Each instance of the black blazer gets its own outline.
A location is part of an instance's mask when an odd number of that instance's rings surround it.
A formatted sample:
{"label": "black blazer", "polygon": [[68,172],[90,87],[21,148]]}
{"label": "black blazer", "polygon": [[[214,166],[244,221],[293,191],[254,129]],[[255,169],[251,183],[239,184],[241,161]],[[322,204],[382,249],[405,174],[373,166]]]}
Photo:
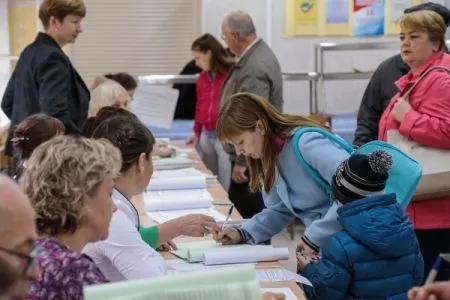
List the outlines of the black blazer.
{"label": "black blazer", "polygon": [[1,104],[2,110],[11,121],[11,125],[7,144],[5,150],[6,154],[12,156],[11,137],[16,125],[29,116],[41,112],[59,119],[65,125],[67,134],[79,133],[87,117],[90,95],[89,90],[65,54],[55,40],[45,33],[39,33],[34,41],[25,48],[21,54],[14,71],[7,85]]}

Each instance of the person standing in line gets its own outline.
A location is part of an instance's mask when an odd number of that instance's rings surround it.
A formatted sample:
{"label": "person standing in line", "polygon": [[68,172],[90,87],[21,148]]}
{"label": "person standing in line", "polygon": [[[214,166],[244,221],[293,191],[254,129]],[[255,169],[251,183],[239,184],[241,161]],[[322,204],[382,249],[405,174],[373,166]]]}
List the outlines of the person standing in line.
{"label": "person standing in line", "polygon": [[203,35],[194,41],[191,48],[193,56],[198,66],[203,70],[199,76],[196,89],[197,93],[197,99],[194,126],[194,135],[186,141],[189,144],[196,144],[200,149],[202,159],[206,166],[213,174],[218,175],[218,179],[225,190],[228,190],[231,173],[231,165],[229,156],[225,151],[222,145],[216,138],[215,130],[220,104],[220,95],[224,81],[227,76],[228,71],[234,64],[234,58],[230,56],[225,48],[209,33]]}
{"label": "person standing in line", "polygon": [[67,134],[78,134],[87,118],[90,95],[89,90],[67,56],[61,48],[74,42],[82,31],[81,23],[86,14],[86,8],[83,0],[43,0],[39,10],[39,17],[46,31],[38,33],[36,39],[23,50],[8,83],[1,103],[1,107],[6,116],[11,120],[9,135],[5,150],[6,155],[13,156],[14,152],[12,147],[11,140],[15,126],[29,116],[38,113],[44,113],[58,119],[64,124]]}
{"label": "person standing in line", "polygon": [[[354,139],[353,144],[358,147],[362,145],[378,138],[378,124],[383,113],[389,104],[391,99],[398,91],[395,82],[410,71],[409,66],[402,59],[401,55],[397,54],[382,62],[378,67],[367,86],[360,105],[357,120],[357,126]],[[429,10],[438,13],[444,20],[447,27],[450,25],[450,10],[444,6],[433,2],[429,2],[414,6],[404,10],[404,14],[424,10]]]}
{"label": "person standing in line", "polygon": [[[242,11],[234,11],[225,17],[222,23],[222,32],[221,37],[227,45],[232,53],[236,55],[237,61],[234,67],[231,68],[223,86],[221,96],[221,106],[225,105],[230,97],[239,92],[251,92],[267,100],[281,112],[283,108],[283,83],[281,69],[280,65],[275,55],[268,45],[257,35],[255,26],[250,15]],[[229,153],[232,164],[232,172],[229,190],[229,198],[235,205],[240,214],[245,218],[250,218],[262,210],[264,205],[260,192],[252,193],[249,189],[248,178],[249,176],[248,167],[244,156],[236,155],[233,146],[224,144],[224,148]]]}

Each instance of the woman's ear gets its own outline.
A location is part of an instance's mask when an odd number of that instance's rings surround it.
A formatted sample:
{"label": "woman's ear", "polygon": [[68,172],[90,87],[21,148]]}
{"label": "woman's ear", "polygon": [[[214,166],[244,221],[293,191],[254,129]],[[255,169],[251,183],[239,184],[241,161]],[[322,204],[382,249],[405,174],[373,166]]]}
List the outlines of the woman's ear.
{"label": "woman's ear", "polygon": [[258,120],[256,124],[256,128],[261,135],[264,135],[266,133],[266,129],[261,120]]}
{"label": "woman's ear", "polygon": [[137,161],[138,172],[141,173],[143,173],[144,172],[146,167],[147,155],[145,153],[141,153]]}

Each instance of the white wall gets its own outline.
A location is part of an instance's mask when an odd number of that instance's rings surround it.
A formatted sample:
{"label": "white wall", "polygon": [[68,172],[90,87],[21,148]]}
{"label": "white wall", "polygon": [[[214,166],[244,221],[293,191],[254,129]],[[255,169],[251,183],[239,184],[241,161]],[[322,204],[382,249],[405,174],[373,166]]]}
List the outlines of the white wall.
{"label": "white wall", "polygon": [[[259,35],[267,41],[274,51],[280,62],[283,72],[308,72],[314,70],[314,44],[321,42],[348,42],[371,41],[396,40],[396,37],[359,38],[348,37],[330,38],[302,37],[284,38],[284,0],[203,0],[203,32],[210,32],[219,38],[221,19],[226,13],[238,9],[246,10],[253,18]],[[356,111],[368,80],[359,80],[357,81],[344,81],[326,82],[325,87],[325,104],[321,103],[320,108],[328,113],[340,113]],[[354,68],[365,70],[373,70],[384,59],[394,54],[397,50],[382,50],[375,51],[330,52],[325,55],[325,72],[350,71]],[[284,111],[288,112],[305,114],[309,113],[309,88],[307,82],[299,81],[285,82],[285,102]]]}

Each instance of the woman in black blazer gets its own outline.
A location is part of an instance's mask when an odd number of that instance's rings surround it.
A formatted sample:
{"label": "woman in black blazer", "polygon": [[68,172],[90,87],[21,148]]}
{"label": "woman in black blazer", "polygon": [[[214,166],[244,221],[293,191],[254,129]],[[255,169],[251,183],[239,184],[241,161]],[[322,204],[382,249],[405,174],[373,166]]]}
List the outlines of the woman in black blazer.
{"label": "woman in black blazer", "polygon": [[15,126],[27,117],[37,113],[44,113],[60,120],[66,128],[66,133],[77,135],[87,118],[90,94],[85,84],[62,49],[66,45],[74,42],[78,35],[82,32],[81,23],[86,14],[86,8],[83,0],[43,0],[39,10],[39,17],[45,28],[45,32],[38,33],[36,39],[23,50],[6,88],[1,104],[2,110],[11,121],[11,125],[5,151],[6,155],[12,156],[13,152],[10,140]]}

